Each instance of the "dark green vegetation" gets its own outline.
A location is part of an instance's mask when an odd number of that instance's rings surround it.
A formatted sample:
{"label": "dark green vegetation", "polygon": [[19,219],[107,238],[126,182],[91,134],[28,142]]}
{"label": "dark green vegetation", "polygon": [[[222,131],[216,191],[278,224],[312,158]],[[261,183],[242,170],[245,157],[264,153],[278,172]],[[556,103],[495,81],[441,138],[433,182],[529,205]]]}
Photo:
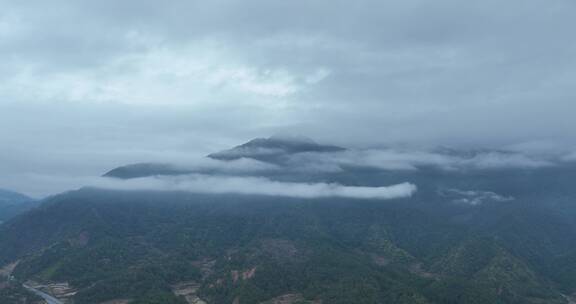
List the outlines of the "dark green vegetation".
{"label": "dark green vegetation", "polygon": [[46,303],[42,301],[42,299],[32,294],[27,291],[22,287],[18,286],[13,286],[1,289],[0,290],[0,303],[26,303],[43,304]]}
{"label": "dark green vegetation", "polygon": [[185,303],[171,293],[171,286],[181,282],[195,281],[200,284],[198,295],[209,303],[231,303],[237,298],[242,303],[259,303],[285,294],[298,293],[308,300],[321,300],[325,303],[566,303],[560,293],[574,292],[576,223],[572,220],[576,209],[559,198],[556,202],[563,208],[518,201],[472,207],[419,199],[382,202],[338,199],[301,201],[293,199],[228,195],[197,195],[181,193],[148,193],[114,192],[86,189],[52,198],[41,207],[3,226],[0,234],[1,264],[22,259],[14,274],[20,280],[33,279],[41,281],[69,282],[79,290],[75,303],[97,303],[116,298],[131,298],[136,303]]}

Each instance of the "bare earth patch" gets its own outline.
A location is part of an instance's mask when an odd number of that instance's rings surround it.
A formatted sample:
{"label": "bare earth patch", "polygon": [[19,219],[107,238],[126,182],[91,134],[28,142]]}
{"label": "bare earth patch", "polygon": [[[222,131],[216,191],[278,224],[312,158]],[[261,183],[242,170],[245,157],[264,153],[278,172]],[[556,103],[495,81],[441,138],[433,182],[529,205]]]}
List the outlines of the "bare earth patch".
{"label": "bare earth patch", "polygon": [[199,298],[197,294],[199,288],[199,284],[195,282],[183,282],[172,286],[172,290],[175,295],[184,297],[186,301],[190,304],[206,304],[206,302]]}

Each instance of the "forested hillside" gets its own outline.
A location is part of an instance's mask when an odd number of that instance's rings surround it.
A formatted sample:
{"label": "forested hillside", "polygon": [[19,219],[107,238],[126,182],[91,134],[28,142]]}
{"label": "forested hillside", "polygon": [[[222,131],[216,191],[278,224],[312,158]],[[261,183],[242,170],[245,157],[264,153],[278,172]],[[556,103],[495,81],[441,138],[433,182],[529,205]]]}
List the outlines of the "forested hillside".
{"label": "forested hillside", "polygon": [[179,303],[172,290],[179,284],[193,282],[198,286],[195,295],[210,303],[261,303],[287,294],[299,294],[303,300],[329,303],[565,303],[561,294],[574,292],[572,274],[560,262],[574,256],[575,224],[548,210],[525,208],[513,203],[505,208],[492,205],[476,208],[444,206],[445,212],[407,201],[371,202],[338,199],[302,200],[230,195],[195,195],[183,193],[152,193],[114,192],[86,189],[56,197],[39,208],[4,226],[0,232],[1,262],[5,264],[21,260],[13,275],[20,281],[67,282],[78,292],[74,297],[75,303],[99,303],[112,299],[127,298],[148,303],[156,298]]}
{"label": "forested hillside", "polygon": [[[236,303],[395,303],[476,304],[491,303],[512,304],[567,303],[576,290],[576,193],[573,187],[576,171],[572,163],[530,167],[478,167],[478,156],[517,157],[503,152],[471,152],[443,151],[441,155],[457,166],[422,164],[406,169],[390,169],[361,164],[350,164],[348,150],[311,144],[272,145],[268,140],[259,140],[218,154],[226,160],[214,160],[201,167],[150,164],[127,166],[110,171],[105,177],[116,190],[88,187],[54,196],[44,201],[42,205],[0,226],[0,264],[4,268],[3,299],[25,299],[21,283],[32,284],[68,303],[82,304],[103,303]],[[337,163],[339,170],[309,167],[344,155],[346,163]],[[380,186],[400,184],[408,181],[416,186],[408,192]],[[207,180],[219,192],[187,189]],[[274,146],[272,154],[254,145]],[[263,192],[253,189],[255,184],[275,191]],[[248,180],[251,193],[238,188]],[[308,193],[304,195],[284,191],[283,187]],[[160,185],[161,189],[145,190]]]}

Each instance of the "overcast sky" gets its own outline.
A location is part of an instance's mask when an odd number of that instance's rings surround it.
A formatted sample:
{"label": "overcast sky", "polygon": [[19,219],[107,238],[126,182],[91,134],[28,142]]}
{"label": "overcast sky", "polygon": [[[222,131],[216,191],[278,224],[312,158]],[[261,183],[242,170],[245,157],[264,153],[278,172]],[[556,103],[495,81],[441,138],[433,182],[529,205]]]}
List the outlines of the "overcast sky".
{"label": "overcast sky", "polygon": [[279,133],[302,134],[320,141],[350,146],[363,146],[396,143],[432,145],[564,147],[576,144],[576,37],[576,0],[493,0],[473,1],[451,0],[223,0],[187,1],[113,0],[54,0],[48,1],[0,0],[0,186],[40,196],[61,189],[45,182],[97,175],[121,164],[145,161],[180,159],[220,150],[253,138]]}

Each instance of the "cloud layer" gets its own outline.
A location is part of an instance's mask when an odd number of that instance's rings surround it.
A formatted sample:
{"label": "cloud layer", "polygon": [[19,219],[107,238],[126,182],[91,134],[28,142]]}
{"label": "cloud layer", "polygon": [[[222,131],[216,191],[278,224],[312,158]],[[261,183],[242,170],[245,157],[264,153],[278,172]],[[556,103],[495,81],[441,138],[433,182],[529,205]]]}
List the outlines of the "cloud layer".
{"label": "cloud layer", "polygon": [[337,184],[315,183],[296,183],[272,181],[268,179],[255,177],[219,177],[204,175],[187,175],[176,177],[152,177],[124,180],[103,178],[92,181],[88,186],[110,189],[125,190],[183,191],[201,193],[214,193],[218,194],[225,193],[278,196],[301,198],[321,198],[334,197],[385,200],[411,197],[417,190],[415,185],[408,183],[382,187],[365,187],[345,186]]}
{"label": "cloud layer", "polygon": [[[77,0],[32,1],[0,0],[0,165],[0,187],[26,189],[27,180],[13,181],[18,176],[92,176],[122,164],[149,161],[164,161],[218,151],[259,136],[283,132],[304,134],[323,142],[362,147],[397,143],[484,147],[520,146],[527,142],[563,143],[572,152],[576,150],[575,120],[576,46],[571,38],[576,22],[576,4],[570,0],[485,1],[474,3],[451,0],[425,1],[419,0],[295,1],[239,0],[194,1],[176,0],[161,4],[150,0],[101,1]],[[483,166],[500,166],[501,154],[474,161]],[[531,160],[509,160],[523,166]]]}
{"label": "cloud layer", "polygon": [[489,170],[512,169],[535,169],[556,166],[560,166],[569,161],[572,154],[546,155],[534,155],[520,152],[504,151],[470,151],[462,150],[440,151],[412,149],[398,149],[390,148],[384,149],[350,150],[332,153],[304,153],[291,156],[287,169],[307,171],[314,171],[337,172],[348,166],[356,166],[395,171],[410,170],[414,171],[424,167],[432,167],[444,170]]}
{"label": "cloud layer", "polygon": [[[423,168],[432,168],[452,173],[523,169],[534,170],[564,166],[576,162],[573,153],[561,153],[557,149],[555,154],[545,153],[529,153],[509,151],[488,151],[401,149],[388,148],[384,149],[350,149],[340,152],[305,153],[287,154],[282,158],[285,163],[277,164],[269,163],[248,158],[224,161],[209,158],[204,155],[194,155],[165,152],[156,154],[143,153],[139,151],[125,151],[125,156],[118,159],[120,167],[132,172],[137,172],[135,176],[165,174],[166,170],[179,175],[194,174],[213,175],[217,178],[255,178],[281,176],[291,176],[296,179],[315,176],[321,180],[323,176],[345,172],[353,168],[362,168],[396,172],[409,171],[417,175]],[[44,166],[40,163],[31,163],[37,165],[34,169],[40,172],[18,172],[14,169],[10,170],[10,162],[0,174],[0,184],[4,188],[16,190],[34,197],[41,197],[93,184],[95,178],[114,168],[107,167],[100,171],[94,164],[86,164],[84,160],[74,163],[64,159],[60,165]],[[337,194],[353,193],[355,189],[332,189],[327,185],[316,185],[312,191]],[[291,184],[278,183],[274,187],[287,186],[287,192],[294,190]],[[140,157],[141,164],[130,165],[135,157]],[[254,182],[252,186],[259,187],[259,183]],[[378,190],[366,189],[367,193]],[[206,183],[207,188],[213,186]]]}

